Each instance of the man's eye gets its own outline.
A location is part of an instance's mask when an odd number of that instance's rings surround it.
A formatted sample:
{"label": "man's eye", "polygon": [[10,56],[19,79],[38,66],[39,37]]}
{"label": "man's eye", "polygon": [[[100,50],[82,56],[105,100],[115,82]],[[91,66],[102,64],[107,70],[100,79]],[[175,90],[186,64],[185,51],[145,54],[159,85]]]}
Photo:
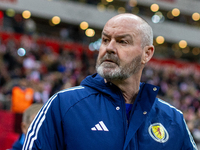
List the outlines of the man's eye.
{"label": "man's eye", "polygon": [[119,43],[126,44],[128,43],[124,40],[120,40]]}
{"label": "man's eye", "polygon": [[106,39],[101,40],[105,43],[106,43],[110,40]]}

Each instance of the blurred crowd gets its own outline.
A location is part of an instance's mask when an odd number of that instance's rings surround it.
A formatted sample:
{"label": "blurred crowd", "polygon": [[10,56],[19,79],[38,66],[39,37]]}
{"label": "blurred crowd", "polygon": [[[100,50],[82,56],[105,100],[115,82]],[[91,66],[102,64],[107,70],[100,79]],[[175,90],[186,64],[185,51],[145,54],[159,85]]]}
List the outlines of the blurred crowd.
{"label": "blurred crowd", "polygon": [[[36,42],[37,40],[30,39],[28,36],[24,35],[17,42],[15,38],[10,38],[5,41],[0,38],[0,76],[0,109],[10,109],[12,89],[15,86],[19,86],[20,80],[26,80],[28,87],[34,88],[34,102],[45,103],[51,95],[64,88],[79,85],[82,79],[89,74],[92,74],[94,71],[95,62],[95,58],[91,57],[89,59],[87,54],[83,51],[84,52],[79,53],[75,50],[71,49],[66,49],[61,47],[58,52],[54,52],[53,48],[44,44],[39,44]],[[23,57],[18,54],[20,46],[24,48],[26,54]]]}
{"label": "blurred crowd", "polygon": [[[13,87],[20,86],[21,81],[26,81],[26,87],[32,88],[34,92],[33,99],[34,103],[44,103],[54,94],[60,90],[74,86],[79,85],[82,80],[88,75],[95,73],[95,67],[97,52],[93,51],[92,55],[88,55],[88,49],[84,49],[80,52],[72,48],[67,48],[60,45],[59,51],[55,52],[52,47],[42,43],[38,43],[36,38],[30,38],[26,35],[22,35],[19,39],[11,38],[4,40],[0,35],[0,109],[11,110],[12,93]],[[192,68],[179,69],[168,65],[167,66],[159,65],[159,61],[155,63],[150,63],[145,67],[141,81],[157,85],[161,87],[159,94],[160,98],[168,102],[182,111],[190,130],[194,136],[196,141],[200,143],[200,72]],[[23,47],[26,53],[22,57],[16,52],[21,47]]]}

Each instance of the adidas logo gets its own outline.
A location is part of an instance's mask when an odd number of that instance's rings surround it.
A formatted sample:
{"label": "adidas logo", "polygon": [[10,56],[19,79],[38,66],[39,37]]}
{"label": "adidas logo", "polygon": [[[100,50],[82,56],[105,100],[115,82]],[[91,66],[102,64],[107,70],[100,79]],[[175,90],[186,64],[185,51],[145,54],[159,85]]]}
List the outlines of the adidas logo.
{"label": "adidas logo", "polygon": [[94,131],[110,131],[108,129],[103,122],[104,121],[100,121],[99,123],[94,126],[96,127],[92,127],[91,130]]}

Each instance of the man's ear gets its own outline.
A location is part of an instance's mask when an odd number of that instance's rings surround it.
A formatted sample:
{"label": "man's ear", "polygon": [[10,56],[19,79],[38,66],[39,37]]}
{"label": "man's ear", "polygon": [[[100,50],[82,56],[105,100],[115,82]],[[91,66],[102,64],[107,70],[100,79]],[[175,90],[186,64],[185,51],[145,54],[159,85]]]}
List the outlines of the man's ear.
{"label": "man's ear", "polygon": [[142,60],[142,64],[146,64],[152,57],[154,53],[154,46],[152,45],[148,46],[145,46],[144,49],[144,55],[142,56],[144,56]]}
{"label": "man's ear", "polygon": [[23,122],[21,124],[21,129],[24,134],[26,134],[27,130],[27,124]]}

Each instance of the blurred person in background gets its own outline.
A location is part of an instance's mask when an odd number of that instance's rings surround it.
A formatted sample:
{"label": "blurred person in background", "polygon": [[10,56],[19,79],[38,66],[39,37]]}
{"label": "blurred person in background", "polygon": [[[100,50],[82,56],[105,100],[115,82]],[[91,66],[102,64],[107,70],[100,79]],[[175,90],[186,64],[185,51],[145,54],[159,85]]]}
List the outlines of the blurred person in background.
{"label": "blurred person in background", "polygon": [[41,108],[42,108],[43,104],[39,104],[35,103],[31,105],[31,106],[27,108],[23,114],[22,122],[21,123],[21,127],[22,133],[17,141],[15,142],[10,150],[22,150],[22,148],[25,138],[28,128],[38,112]]}
{"label": "blurred person in background", "polygon": [[39,81],[41,82],[36,82],[36,84],[34,86],[34,102],[39,103],[44,103],[42,104],[46,103],[46,102],[49,98],[49,94],[51,93],[47,92],[49,91],[45,89],[45,82],[43,81]]}
{"label": "blurred person in background", "polygon": [[37,120],[29,128],[23,148],[23,150],[31,149],[52,150],[58,149],[61,150],[67,149],[68,150],[100,150],[105,149],[113,150],[117,149],[122,150],[141,150],[158,149],[167,150],[171,149],[178,150],[198,150],[189,131],[183,116],[182,112],[167,103],[156,97],[158,93],[159,87],[145,83],[140,82],[143,69],[147,62],[152,58],[154,51],[152,30],[148,23],[138,16],[131,14],[120,14],[110,19],[103,28],[102,37],[102,42],[100,47],[96,65],[97,73],[89,76],[82,81],[80,86],[75,87],[63,90],[57,93],[51,97],[37,116]]}
{"label": "blurred person in background", "polygon": [[17,133],[21,133],[20,126],[21,126],[22,116],[23,112],[34,102],[34,90],[30,87],[28,85],[28,81],[24,78],[19,80],[19,85],[13,87],[12,91],[11,100],[11,110],[14,114],[15,112],[15,132]]}
{"label": "blurred person in background", "polygon": [[36,29],[36,24],[34,20],[30,18],[28,20],[27,18],[24,22],[24,29],[26,34],[31,35],[35,33]]}

